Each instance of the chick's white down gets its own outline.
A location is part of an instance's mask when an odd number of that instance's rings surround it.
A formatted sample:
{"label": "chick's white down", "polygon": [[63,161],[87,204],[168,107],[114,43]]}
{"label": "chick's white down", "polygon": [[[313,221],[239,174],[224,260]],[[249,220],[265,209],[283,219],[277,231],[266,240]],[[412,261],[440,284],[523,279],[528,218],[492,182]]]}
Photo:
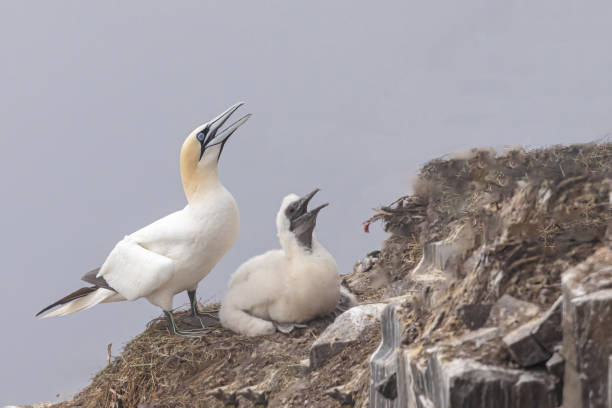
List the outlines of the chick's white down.
{"label": "chick's white down", "polygon": [[311,250],[300,245],[294,234],[290,230],[290,221],[285,214],[285,210],[290,204],[299,199],[298,195],[290,194],[283,199],[276,221],[281,249],[272,250],[252,258],[241,265],[232,276],[228,285],[228,291],[220,309],[220,319],[223,326],[241,334],[252,336],[270,334],[276,330],[273,322],[284,323],[302,323],[335,310],[340,294],[340,278],[335,260],[329,252],[313,237]]}

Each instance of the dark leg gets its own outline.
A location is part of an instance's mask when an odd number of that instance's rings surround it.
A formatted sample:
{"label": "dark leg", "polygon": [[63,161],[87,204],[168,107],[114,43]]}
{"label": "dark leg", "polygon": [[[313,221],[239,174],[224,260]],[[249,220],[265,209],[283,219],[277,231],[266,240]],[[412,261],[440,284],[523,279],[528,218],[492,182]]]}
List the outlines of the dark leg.
{"label": "dark leg", "polygon": [[177,335],[185,337],[199,337],[196,333],[204,333],[209,330],[198,329],[190,330],[180,330],[175,323],[173,315],[171,311],[164,310],[164,313],[167,319],[168,323],[168,327],[170,331],[173,335]]}
{"label": "dark leg", "polygon": [[193,316],[212,318],[216,320],[217,320],[216,316],[213,315],[208,313],[203,313],[198,311],[196,295],[196,291],[194,290],[192,291],[187,291],[189,296],[192,315]]}
{"label": "dark leg", "polygon": [[187,292],[189,297],[192,316],[198,316],[199,314],[197,307],[196,291],[194,290],[188,290]]}

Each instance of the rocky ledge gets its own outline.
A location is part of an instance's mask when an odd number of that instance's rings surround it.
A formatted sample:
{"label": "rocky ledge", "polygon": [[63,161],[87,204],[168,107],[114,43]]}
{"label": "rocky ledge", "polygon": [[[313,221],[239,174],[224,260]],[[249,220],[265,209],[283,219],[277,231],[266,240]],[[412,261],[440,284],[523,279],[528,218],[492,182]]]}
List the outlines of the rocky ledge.
{"label": "rocky ledge", "polygon": [[[270,406],[455,408],[460,407],[612,408],[612,143],[603,143],[525,151],[518,149],[497,153],[490,150],[476,150],[450,158],[434,160],[422,168],[412,194],[379,209],[365,224],[366,232],[372,222],[381,221],[389,236],[381,250],[372,252],[356,264],[353,272],[344,276],[344,283],[358,298],[360,304],[340,314],[317,319],[304,327],[283,328],[283,332],[258,338],[239,336],[213,324],[209,333],[195,340],[170,336],[162,319],[153,321],[88,386],[62,407],[233,407]],[[188,313],[178,313],[179,324],[189,324]],[[206,310],[214,314],[214,304]]]}

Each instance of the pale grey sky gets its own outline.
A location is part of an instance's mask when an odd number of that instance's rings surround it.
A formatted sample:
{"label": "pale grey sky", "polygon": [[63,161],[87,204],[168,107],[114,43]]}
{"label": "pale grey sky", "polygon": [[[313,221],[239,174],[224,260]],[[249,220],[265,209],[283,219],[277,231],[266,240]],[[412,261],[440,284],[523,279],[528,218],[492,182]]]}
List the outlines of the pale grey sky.
{"label": "pale grey sky", "polygon": [[[315,201],[332,203],[320,215],[317,236],[335,256],[343,273],[351,270],[353,262],[378,246],[385,236],[377,225],[369,236],[362,232],[361,222],[371,215],[371,208],[391,201],[409,191],[411,178],[423,162],[454,150],[487,145],[522,144],[533,146],[599,139],[612,130],[612,3],[604,1],[434,1],[329,1],[101,2],[0,1],[0,102],[2,199],[0,217],[3,267],[0,300],[2,336],[0,351],[0,405],[62,399],[84,386],[105,363],[107,344],[113,342],[113,353],[161,312],[146,301],[102,305],[77,315],[39,321],[32,316],[42,307],[80,286],[81,274],[101,264],[117,239],[185,205],[178,169],[178,151],[187,133],[236,101],[245,100],[253,118],[232,137],[221,160],[220,176],[239,204],[242,220],[241,234],[235,246],[199,286],[202,298],[221,298],[229,274],[246,258],[278,245],[273,221],[282,197],[291,192],[302,194],[318,186],[323,190]],[[186,296],[177,295],[176,305],[186,302]]]}

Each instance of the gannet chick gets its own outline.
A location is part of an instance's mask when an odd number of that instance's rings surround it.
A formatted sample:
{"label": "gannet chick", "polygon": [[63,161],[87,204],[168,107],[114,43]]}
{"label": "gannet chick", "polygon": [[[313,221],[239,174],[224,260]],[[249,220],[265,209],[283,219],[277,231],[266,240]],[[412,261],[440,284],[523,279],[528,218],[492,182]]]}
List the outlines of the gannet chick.
{"label": "gannet chick", "polygon": [[163,309],[172,333],[186,335],[204,331],[204,327],[193,330],[178,330],[172,314],[173,296],[186,290],[190,299],[192,314],[198,315],[196,293],[198,284],[233,245],[239,233],[239,212],[233,196],[222,184],[218,177],[218,162],[224,147],[231,135],[248,120],[250,114],[244,116],[223,130],[219,130],[243,102],[231,107],[212,120],[198,127],[187,137],[182,146],[180,156],[180,167],[182,182],[188,203],[183,209],[173,213],[127,236],[116,244],[101,267],[83,275],[82,280],[93,285],[77,290],[40,311],[36,316],[58,305],[64,305],[42,317],[60,316],[81,311],[100,303],[144,298]]}
{"label": "gannet chick", "polygon": [[269,334],[275,332],[275,323],[302,323],[335,310],[340,294],[340,278],[335,260],[329,252],[316,240],[313,233],[318,212],[329,204],[324,204],[307,213],[308,203],[319,190],[317,189],[302,198],[294,194],[287,195],[283,200],[276,219],[277,228],[281,249],[269,251],[248,260],[237,269],[230,279],[227,293],[222,303],[219,316],[223,326],[241,334],[252,336]]}

